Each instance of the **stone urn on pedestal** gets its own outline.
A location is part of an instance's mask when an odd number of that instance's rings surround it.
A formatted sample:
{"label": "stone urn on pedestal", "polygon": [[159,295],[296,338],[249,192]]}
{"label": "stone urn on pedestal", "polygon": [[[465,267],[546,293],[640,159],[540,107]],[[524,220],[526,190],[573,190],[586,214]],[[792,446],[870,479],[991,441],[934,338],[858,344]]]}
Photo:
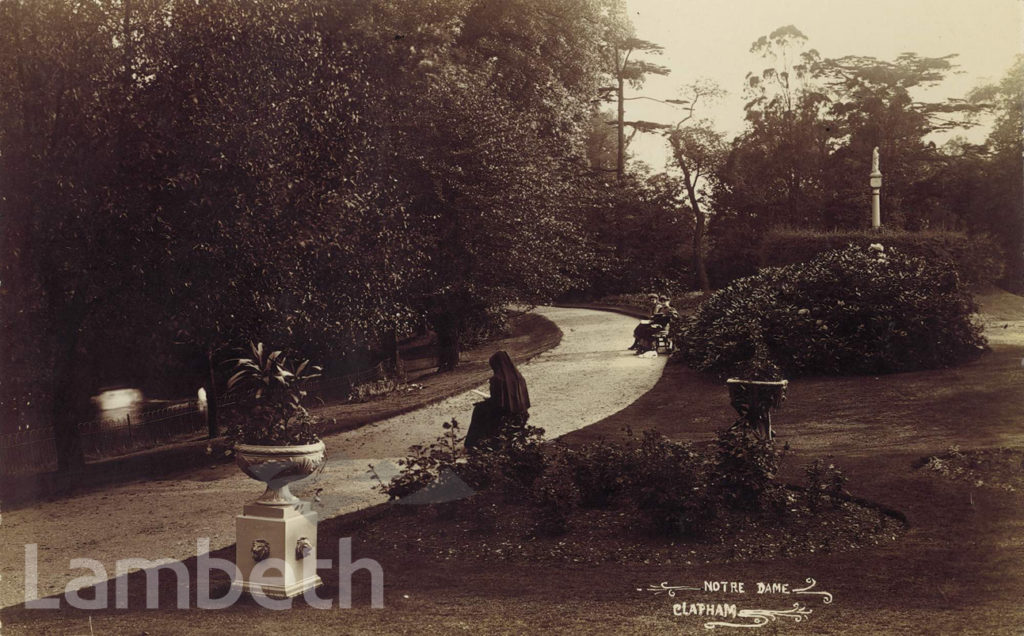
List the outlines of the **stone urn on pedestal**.
{"label": "stone urn on pedestal", "polygon": [[254,502],[244,506],[242,515],[236,516],[236,561],[239,577],[234,584],[249,592],[275,598],[294,597],[323,583],[316,572],[317,514],[308,502],[299,499],[290,492],[290,484],[310,476],[322,468],[326,459],[326,446],[311,429],[315,423],[301,403],[306,393],[299,386],[306,380],[316,376],[319,369],[304,362],[294,369],[290,368],[280,351],[269,352],[260,344],[251,346],[251,357],[238,358],[233,374],[228,382],[228,391],[237,396],[243,408],[238,424],[229,432],[235,441],[234,448],[236,463],[245,474],[266,484],[265,492]]}
{"label": "stone urn on pedestal", "polygon": [[760,355],[739,366],[736,373],[740,376],[727,379],[731,406],[738,412],[739,418],[733,426],[744,426],[751,429],[758,436],[770,441],[774,436],[771,423],[771,411],[780,408],[784,402],[789,381],[782,378],[781,371],[766,356]]}

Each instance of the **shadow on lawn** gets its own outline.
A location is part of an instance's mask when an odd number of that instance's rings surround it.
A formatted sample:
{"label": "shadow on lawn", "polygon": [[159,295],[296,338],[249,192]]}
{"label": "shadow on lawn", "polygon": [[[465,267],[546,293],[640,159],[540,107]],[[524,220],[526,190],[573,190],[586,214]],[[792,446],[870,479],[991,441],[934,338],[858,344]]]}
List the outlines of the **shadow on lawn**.
{"label": "shadow on lawn", "polygon": [[[1020,347],[998,346],[980,360],[960,368],[880,377],[803,379],[791,384],[789,400],[776,419],[777,432],[794,449],[782,479],[800,482],[799,466],[828,452],[849,478],[851,493],[904,513],[911,529],[899,540],[885,546],[833,554],[816,554],[727,564],[635,563],[580,567],[460,560],[441,562],[377,543],[366,531],[386,510],[379,507],[320,523],[320,558],[337,559],[337,537],[355,536],[353,556],[377,559],[385,571],[385,610],[369,610],[368,574],[358,572],[353,580],[355,609],[342,612],[271,612],[247,598],[223,611],[195,610],[196,558],[185,561],[190,575],[190,610],[174,611],[176,584],[170,572],[160,573],[162,611],[145,610],[145,574],[129,575],[128,610],[113,609],[113,584],[108,609],[95,611],[8,608],[0,612],[7,633],[87,632],[90,616],[108,632],[167,633],[237,631],[242,625],[273,633],[302,629],[356,632],[451,631],[472,626],[477,632],[568,631],[602,633],[704,631],[697,622],[681,624],[665,600],[636,590],[651,584],[699,585],[706,580],[802,582],[810,576],[836,597],[832,606],[816,608],[805,624],[779,623],[778,633],[910,634],[931,633],[1018,633],[1024,616],[1024,495],[947,480],[914,468],[917,461],[957,443],[962,449],[1024,446],[1020,417],[1024,410]],[[655,429],[672,438],[698,442],[710,440],[716,429],[732,421],[725,388],[676,365],[670,365],[656,387],[629,408],[591,427],[565,436],[568,444],[618,436],[626,425]],[[325,569],[322,597],[338,597],[337,571]],[[216,574],[211,587],[215,596],[226,591],[227,575]],[[788,607],[787,598],[760,599],[765,606]],[[232,560],[234,546],[214,552],[212,556]]]}

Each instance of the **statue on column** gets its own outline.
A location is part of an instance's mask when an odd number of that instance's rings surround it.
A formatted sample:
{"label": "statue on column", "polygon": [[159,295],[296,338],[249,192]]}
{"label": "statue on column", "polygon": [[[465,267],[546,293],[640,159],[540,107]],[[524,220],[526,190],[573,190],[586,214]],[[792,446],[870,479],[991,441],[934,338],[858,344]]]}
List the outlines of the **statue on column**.
{"label": "statue on column", "polygon": [[879,147],[874,147],[872,155],[872,168],[869,177],[869,181],[872,191],[872,228],[877,229],[881,227],[880,206],[880,191],[882,184],[882,175],[879,169]]}

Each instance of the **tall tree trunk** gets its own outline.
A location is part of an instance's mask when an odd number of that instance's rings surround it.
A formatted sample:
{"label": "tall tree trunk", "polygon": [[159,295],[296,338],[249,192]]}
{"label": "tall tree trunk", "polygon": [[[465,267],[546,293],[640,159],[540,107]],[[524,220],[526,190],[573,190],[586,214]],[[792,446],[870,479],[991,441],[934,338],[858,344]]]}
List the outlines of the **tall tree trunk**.
{"label": "tall tree trunk", "polygon": [[693,265],[695,273],[697,285],[702,292],[710,292],[710,286],[703,254],[704,218],[703,213],[698,210],[695,214],[696,225],[693,237],[692,245],[693,255]]}
{"label": "tall tree trunk", "polygon": [[438,338],[439,352],[439,371],[451,371],[458,366],[460,355],[460,339],[459,318],[451,312],[447,311],[438,316],[435,322],[435,332]]}
{"label": "tall tree trunk", "polygon": [[617,158],[616,171],[617,179],[621,182],[624,178],[625,152],[625,144],[624,119],[625,115],[624,102],[624,79],[621,71],[617,78]]}
{"label": "tall tree trunk", "polygon": [[219,435],[218,419],[219,399],[216,386],[216,380],[215,367],[213,359],[213,349],[207,351],[208,374],[206,386],[207,400],[207,416],[208,436],[211,440]]}
{"label": "tall tree trunk", "polygon": [[384,345],[385,353],[388,357],[392,372],[396,381],[402,382],[406,379],[405,367],[399,347],[399,338],[397,330],[393,329],[386,334],[384,341]]}
{"label": "tall tree trunk", "polygon": [[52,418],[57,456],[57,471],[62,472],[71,472],[84,466],[84,454],[80,432],[78,426],[80,411],[76,400],[77,354],[78,340],[82,319],[68,316],[64,322],[58,324],[56,360],[54,366],[52,397]]}
{"label": "tall tree trunk", "polygon": [[698,202],[695,179],[691,177],[691,171],[685,161],[678,161],[683,172],[689,201],[694,215],[695,224],[692,242],[692,259],[695,275],[695,281],[700,290],[704,292],[710,292],[710,287],[703,252],[703,241],[705,234],[706,220]]}

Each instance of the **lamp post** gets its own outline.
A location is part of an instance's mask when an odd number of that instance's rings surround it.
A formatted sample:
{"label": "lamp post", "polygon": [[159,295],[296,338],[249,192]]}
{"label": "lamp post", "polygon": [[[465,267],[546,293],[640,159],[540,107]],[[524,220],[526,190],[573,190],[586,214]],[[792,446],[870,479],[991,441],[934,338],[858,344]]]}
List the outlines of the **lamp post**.
{"label": "lamp post", "polygon": [[879,230],[881,225],[880,212],[880,191],[882,183],[882,175],[879,169],[879,149],[875,146],[872,156],[872,165],[869,183],[872,189],[872,229]]}

